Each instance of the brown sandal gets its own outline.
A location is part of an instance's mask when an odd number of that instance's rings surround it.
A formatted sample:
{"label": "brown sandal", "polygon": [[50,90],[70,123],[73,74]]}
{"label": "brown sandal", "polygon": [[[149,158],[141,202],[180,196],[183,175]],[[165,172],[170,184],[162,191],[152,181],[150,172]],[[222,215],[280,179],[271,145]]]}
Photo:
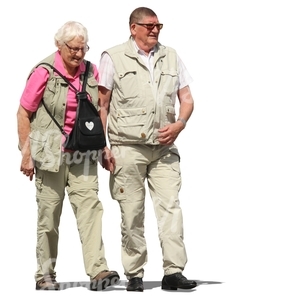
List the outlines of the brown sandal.
{"label": "brown sandal", "polygon": [[36,282],[36,290],[59,290],[60,288],[59,283],[56,281],[55,276],[51,275],[45,275],[43,278]]}

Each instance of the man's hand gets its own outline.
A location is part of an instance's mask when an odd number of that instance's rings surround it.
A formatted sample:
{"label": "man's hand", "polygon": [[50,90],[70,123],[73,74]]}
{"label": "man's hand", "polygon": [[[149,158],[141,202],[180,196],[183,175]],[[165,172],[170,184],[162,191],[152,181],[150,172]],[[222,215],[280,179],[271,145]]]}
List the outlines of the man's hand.
{"label": "man's hand", "polygon": [[114,171],[115,165],[115,159],[112,152],[111,151],[108,147],[106,147],[101,151],[101,155],[99,157],[99,162],[103,168],[104,168],[112,173]]}
{"label": "man's hand", "polygon": [[184,125],[183,123],[179,121],[179,123],[177,120],[177,122],[170,124],[158,130],[159,133],[158,140],[161,144],[166,145],[170,145],[174,143],[178,136],[180,132],[184,129]]}

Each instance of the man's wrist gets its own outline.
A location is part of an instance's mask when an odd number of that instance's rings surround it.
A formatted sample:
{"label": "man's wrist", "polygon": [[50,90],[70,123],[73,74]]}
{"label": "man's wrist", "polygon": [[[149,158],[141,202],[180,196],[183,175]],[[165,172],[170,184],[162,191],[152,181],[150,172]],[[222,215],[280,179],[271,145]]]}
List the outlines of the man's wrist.
{"label": "man's wrist", "polygon": [[187,120],[186,122],[186,120],[182,118],[178,118],[177,121],[179,121],[183,123],[184,127],[186,127]]}

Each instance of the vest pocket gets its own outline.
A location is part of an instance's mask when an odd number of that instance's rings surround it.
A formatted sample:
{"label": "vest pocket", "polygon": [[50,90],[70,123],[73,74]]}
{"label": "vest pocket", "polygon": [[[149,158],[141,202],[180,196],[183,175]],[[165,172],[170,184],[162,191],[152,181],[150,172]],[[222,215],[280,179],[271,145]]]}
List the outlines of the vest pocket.
{"label": "vest pocket", "polygon": [[175,121],[175,116],[176,112],[174,107],[172,106],[166,106],[166,114],[167,122],[170,123],[174,123]]}
{"label": "vest pocket", "polygon": [[98,85],[98,83],[96,79],[92,77],[88,79],[87,84],[88,86],[92,88],[96,88]]}
{"label": "vest pocket", "polygon": [[44,131],[38,130],[34,130],[29,134],[30,142],[30,147],[32,159],[34,160],[35,164],[39,169],[44,170],[51,170],[54,166],[54,165],[58,163],[61,151],[61,133],[55,129]]}
{"label": "vest pocket", "polygon": [[147,113],[146,108],[133,108],[131,109],[118,109],[117,112],[117,116],[118,132],[119,136],[124,137],[131,140],[135,140],[146,139],[147,132],[146,134],[145,131],[145,125],[147,121]]}
{"label": "vest pocket", "polygon": [[176,70],[162,70],[161,75],[161,86],[163,87],[162,90],[165,94],[165,95],[170,96],[176,92],[177,92],[179,81],[179,79],[178,74]]}
{"label": "vest pocket", "polygon": [[43,97],[44,99],[48,99],[50,96],[52,99],[56,92],[56,80],[54,78],[50,78],[52,79],[48,80],[46,87],[44,91]]}
{"label": "vest pocket", "polygon": [[131,70],[124,73],[119,73],[120,89],[120,90],[122,94],[122,102],[127,102],[127,100],[134,98],[136,98],[138,95],[138,89],[137,87],[139,86],[137,80],[137,75],[136,77],[137,72],[135,70]]}

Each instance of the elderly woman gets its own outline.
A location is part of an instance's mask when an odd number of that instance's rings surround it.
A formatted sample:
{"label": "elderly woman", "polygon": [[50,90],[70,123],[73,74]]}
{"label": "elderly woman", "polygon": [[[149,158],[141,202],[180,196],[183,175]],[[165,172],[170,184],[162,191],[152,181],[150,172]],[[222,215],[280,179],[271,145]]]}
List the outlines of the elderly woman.
{"label": "elderly woman", "polygon": [[[21,98],[17,114],[19,145],[22,155],[20,171],[32,181],[35,174],[36,198],[38,209],[36,254],[38,267],[35,276],[37,290],[59,290],[59,285],[56,279],[55,264],[56,266],[60,218],[66,190],[77,221],[77,225],[82,245],[83,256],[86,273],[90,278],[92,290],[103,289],[119,281],[119,276],[117,272],[109,270],[105,256],[102,238],[102,221],[103,207],[98,198],[98,185],[97,168],[98,158],[90,156],[89,153],[78,153],[67,151],[63,148],[64,137],[48,113],[49,111],[63,127],[64,131],[69,134],[74,126],[77,104],[75,91],[67,85],[65,81],[49,67],[39,63],[47,63],[53,66],[75,86],[80,91],[86,64],[84,57],[89,48],[87,31],[83,24],[71,21],[64,24],[57,32],[55,36],[55,44],[58,50],[37,64],[31,71]],[[98,108],[98,72],[95,65],[91,64],[86,89],[94,105]]]}

